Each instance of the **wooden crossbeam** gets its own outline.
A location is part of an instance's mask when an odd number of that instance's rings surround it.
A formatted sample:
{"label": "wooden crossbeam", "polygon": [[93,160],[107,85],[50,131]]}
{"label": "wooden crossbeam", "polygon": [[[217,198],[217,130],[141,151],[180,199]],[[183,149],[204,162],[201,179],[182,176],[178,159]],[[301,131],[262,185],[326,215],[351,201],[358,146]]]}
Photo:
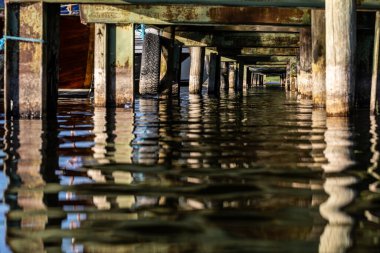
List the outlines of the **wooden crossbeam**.
{"label": "wooden crossbeam", "polygon": [[[184,1],[176,0],[71,0],[68,2],[75,4],[83,4],[87,3],[92,4],[116,4],[120,5],[139,4],[147,4],[151,5],[166,4],[183,4],[206,5],[233,6],[265,7],[296,7],[319,8],[324,8],[325,4],[325,0],[257,0],[237,0],[233,1],[227,0],[188,0]],[[358,0],[357,3],[357,9],[380,9],[380,0]],[[60,3],[67,3],[67,0],[9,0],[7,1],[13,3],[32,2]]]}
{"label": "wooden crossbeam", "polygon": [[177,32],[175,37],[177,41],[185,46],[203,46],[210,47],[231,48],[258,47],[285,48],[295,48],[299,47],[299,34],[283,33],[241,33],[237,32],[231,33],[226,32],[224,33],[211,33],[189,32]]}
{"label": "wooden crossbeam", "polygon": [[248,7],[203,6],[186,4],[166,5],[159,5],[155,6],[149,5],[99,5],[83,4],[81,7],[81,17],[84,22],[91,23],[139,23],[155,25],[184,24],[200,25],[203,24],[219,24],[232,25],[245,24],[290,25],[310,25],[311,19],[310,10],[306,9],[290,8]]}

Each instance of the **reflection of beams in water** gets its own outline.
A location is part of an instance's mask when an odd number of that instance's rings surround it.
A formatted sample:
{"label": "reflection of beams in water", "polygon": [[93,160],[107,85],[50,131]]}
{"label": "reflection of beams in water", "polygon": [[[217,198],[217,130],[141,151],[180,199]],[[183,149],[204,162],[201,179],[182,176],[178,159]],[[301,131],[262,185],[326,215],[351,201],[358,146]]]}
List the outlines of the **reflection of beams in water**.
{"label": "reflection of beams in water", "polygon": [[127,163],[131,163],[132,150],[131,143],[133,140],[133,111],[131,110],[120,109],[116,109],[115,120],[115,130],[114,132],[116,136],[114,146],[115,144],[115,153],[114,158],[116,162]]}
{"label": "reflection of beams in water", "polygon": [[329,175],[329,173],[339,173],[344,171],[354,164],[353,157],[353,150],[352,133],[349,128],[349,123],[347,118],[337,118],[333,117],[327,119],[327,129],[325,135],[326,148],[324,153],[329,163],[323,166],[326,175],[326,179],[323,187],[329,198],[320,207],[320,213],[328,222],[320,239],[319,252],[346,252],[352,244],[352,240],[350,236],[354,221],[352,217],[347,214],[343,209],[354,201],[356,193],[349,187],[358,181],[355,177],[348,175],[338,175],[340,174]]}
{"label": "reflection of beams in water", "polygon": [[[3,171],[0,171],[0,252],[2,252],[6,253],[11,252],[11,251],[7,245],[6,240],[7,228],[6,226],[7,222],[6,213],[7,213],[9,209],[5,201],[4,193],[5,191],[8,187],[9,183],[9,179],[6,175],[7,171],[7,167],[6,156],[1,162],[3,165]],[[4,144],[3,142],[4,147],[2,151],[2,155],[5,156],[5,153],[8,151],[9,147],[9,137],[10,131],[9,127],[10,127],[8,122],[5,122],[4,125]],[[8,158],[10,157],[8,153]]]}
{"label": "reflection of beams in water", "polygon": [[41,238],[31,236],[34,230],[45,230],[48,221],[48,217],[45,213],[47,208],[44,203],[44,190],[45,182],[40,172],[42,161],[41,151],[42,147],[42,121],[34,120],[22,120],[15,121],[11,137],[13,143],[9,144],[16,148],[18,142],[19,146],[14,156],[18,158],[16,168],[17,175],[21,180],[21,185],[18,190],[17,203],[24,211],[21,220],[21,227],[25,237],[8,237],[9,244],[15,251],[24,252],[44,252],[44,245]]}
{"label": "reflection of beams in water", "polygon": [[141,98],[135,100],[135,106],[134,133],[135,137],[132,143],[133,147],[133,162],[135,163],[152,165],[157,164],[159,157],[159,117],[158,112],[159,104],[157,99]]}
{"label": "reflection of beams in water", "polygon": [[378,128],[376,120],[376,116],[372,115],[370,117],[370,128],[371,140],[370,138],[371,145],[370,149],[372,154],[373,154],[371,159],[370,161],[371,165],[368,169],[368,173],[378,180],[380,180],[380,175],[375,171],[377,168],[380,155],[379,151],[377,150],[378,140],[377,128]]}
{"label": "reflection of beams in water", "polygon": [[[369,190],[372,192],[378,192],[380,176],[377,171],[379,158],[380,158],[380,154],[378,150],[377,151],[378,141],[379,137],[377,132],[378,130],[378,126],[376,117],[373,115],[370,116],[370,128],[371,140],[370,138],[371,146],[370,148],[372,155],[370,162],[370,166],[368,169],[368,173],[374,177],[377,181],[376,181],[370,185],[369,186]],[[371,222],[377,223],[379,224],[380,223],[380,219],[369,210],[366,210],[365,213],[366,218]]]}

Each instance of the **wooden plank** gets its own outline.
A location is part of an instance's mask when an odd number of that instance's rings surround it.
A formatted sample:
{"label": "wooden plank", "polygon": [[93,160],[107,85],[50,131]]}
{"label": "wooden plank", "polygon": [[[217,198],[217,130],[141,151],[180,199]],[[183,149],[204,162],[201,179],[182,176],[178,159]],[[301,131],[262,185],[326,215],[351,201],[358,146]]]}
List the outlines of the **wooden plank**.
{"label": "wooden plank", "polygon": [[189,24],[197,25],[204,24],[218,24],[233,25],[246,24],[289,25],[310,25],[310,10],[306,9],[288,8],[252,7],[243,7],[205,6],[185,4],[161,5],[150,6],[144,5],[126,5],[122,6],[112,5],[99,5],[83,4],[81,7],[81,17],[84,22],[89,23],[142,23],[150,25]]}
{"label": "wooden plank", "polygon": [[100,107],[106,107],[106,97],[107,91],[106,93],[107,73],[107,24],[95,24],[95,38],[94,71],[94,105]]}
{"label": "wooden plank", "polygon": [[261,47],[284,48],[298,48],[300,44],[299,41],[299,34],[285,33],[243,33],[235,32],[218,34],[210,33],[184,32],[177,32],[176,35],[176,40],[181,43],[185,46],[198,46],[203,47],[207,46],[212,47],[220,47],[224,48],[229,47],[235,48],[254,47]]}
{"label": "wooden plank", "polygon": [[355,69],[356,35],[356,0],[327,0],[326,3],[326,111],[328,116],[348,116],[353,108],[354,97],[355,77],[354,75]]}

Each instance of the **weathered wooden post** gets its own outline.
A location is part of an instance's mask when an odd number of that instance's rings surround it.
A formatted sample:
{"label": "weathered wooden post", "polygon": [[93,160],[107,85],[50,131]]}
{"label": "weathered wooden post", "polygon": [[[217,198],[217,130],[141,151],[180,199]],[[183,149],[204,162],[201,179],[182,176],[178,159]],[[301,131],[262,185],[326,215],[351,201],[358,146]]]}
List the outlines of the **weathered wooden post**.
{"label": "weathered wooden post", "polygon": [[373,31],[368,29],[358,29],[357,34],[356,59],[356,68],[355,75],[356,73],[355,86],[355,106],[359,108],[370,108],[371,86],[372,65],[373,61]]}
{"label": "weathered wooden post", "polygon": [[299,70],[299,74],[297,78],[298,80],[298,91],[303,95],[307,97],[312,97],[312,72],[311,59],[312,45],[311,32],[310,28],[301,28],[300,33],[300,55]]}
{"label": "weathered wooden post", "polygon": [[170,27],[168,31],[164,31],[160,39],[161,49],[160,80],[159,93],[167,97],[171,97],[172,95],[173,86],[175,81],[175,69],[174,62],[175,32],[174,27]]}
{"label": "weathered wooden post", "polygon": [[247,66],[243,66],[243,89],[247,89],[249,81],[248,83],[248,68]]}
{"label": "weathered wooden post", "polygon": [[252,73],[249,68],[248,66],[246,67],[247,71],[247,82],[246,80],[247,84],[247,88],[251,88],[252,84]]}
{"label": "weathered wooden post", "polygon": [[221,62],[220,80],[220,84],[222,89],[224,90],[228,90],[228,73],[229,75],[228,63],[226,62]]}
{"label": "weathered wooden post", "polygon": [[230,63],[229,66],[229,77],[228,81],[229,85],[229,89],[233,89],[235,88],[236,78],[236,71],[235,73],[236,64],[234,63]]}
{"label": "weathered wooden post", "polygon": [[209,72],[208,91],[209,94],[212,95],[218,95],[220,91],[220,56],[215,53],[211,53],[210,55]]}
{"label": "weathered wooden post", "polygon": [[95,24],[94,57],[94,102],[95,106],[103,107],[106,106],[107,82],[107,61],[108,33],[107,24],[99,24]]}
{"label": "weathered wooden post", "polygon": [[189,93],[192,94],[200,94],[202,90],[203,79],[205,51],[205,48],[201,47],[190,47],[190,55],[191,59],[190,66],[189,88]]}
{"label": "weathered wooden post", "polygon": [[175,44],[174,51],[174,66],[175,78],[175,82],[173,88],[173,96],[178,96],[180,95],[180,91],[181,73],[181,67],[182,61],[181,63],[182,46]]}
{"label": "weathered wooden post", "polygon": [[294,92],[297,91],[297,73],[298,68],[297,67],[297,61],[296,59],[292,59],[290,62],[290,91]]}
{"label": "weathered wooden post", "polygon": [[236,91],[242,91],[244,86],[244,83],[246,83],[244,80],[244,64],[243,62],[239,62],[238,65],[238,79],[236,87]]}
{"label": "weathered wooden post", "polygon": [[96,23],[95,28],[94,83],[94,102],[95,106],[100,107],[110,106],[111,107],[123,107],[127,104],[132,104],[134,97],[134,24],[124,25],[114,25],[100,24]]}
{"label": "weathered wooden post", "polygon": [[372,74],[371,87],[371,91],[370,110],[372,114],[374,114],[378,111],[378,107],[380,99],[379,100],[380,95],[379,84],[379,65],[380,43],[380,11],[377,11],[376,14],[375,32],[374,41],[373,57]]}
{"label": "weathered wooden post", "polygon": [[356,0],[326,0],[326,110],[328,116],[348,116],[353,107],[355,82],[355,75],[354,77],[355,67],[356,37]]}
{"label": "weathered wooden post", "polygon": [[256,75],[255,85],[258,86],[260,85],[260,80],[259,82],[260,76],[261,75],[257,74]]}
{"label": "weathered wooden post", "polygon": [[5,26],[5,34],[7,37],[5,48],[5,69],[4,73],[5,77],[4,94],[4,110],[7,118],[13,117],[18,118],[30,118],[55,117],[56,113],[58,93],[59,51],[59,22],[60,6],[56,4],[39,3],[6,3]]}
{"label": "weathered wooden post", "polygon": [[290,79],[291,73],[291,65],[289,61],[286,68],[286,75],[285,86],[285,90],[288,91],[290,90],[290,81],[291,77]]}
{"label": "weathered wooden post", "polygon": [[157,29],[153,28],[149,28],[145,30],[146,33],[144,39],[142,55],[140,76],[139,93],[142,95],[158,95],[158,88],[160,80],[160,69],[161,51],[159,33]]}
{"label": "weathered wooden post", "polygon": [[107,106],[115,107],[122,107],[133,104],[134,98],[134,47],[135,43],[134,28],[134,24],[127,24],[125,25],[109,25],[109,30],[108,47],[109,53],[108,62],[109,74],[107,92]]}
{"label": "weathered wooden post", "polygon": [[324,10],[312,10],[312,27],[311,25],[312,33],[312,87],[313,105],[316,107],[325,107],[326,101],[326,33],[325,14]]}

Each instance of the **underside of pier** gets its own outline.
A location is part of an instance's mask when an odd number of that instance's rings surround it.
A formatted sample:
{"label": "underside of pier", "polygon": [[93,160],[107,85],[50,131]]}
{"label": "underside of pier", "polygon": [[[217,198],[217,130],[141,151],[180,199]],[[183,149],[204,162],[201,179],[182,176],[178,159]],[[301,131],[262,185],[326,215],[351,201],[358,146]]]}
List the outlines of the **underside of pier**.
{"label": "underside of pier", "polygon": [[[189,93],[202,94],[202,90],[207,89],[208,94],[217,97],[223,89],[240,92],[253,86],[263,86],[267,76],[276,76],[286,92],[296,92],[301,96],[312,99],[315,107],[325,107],[329,116],[348,116],[357,108],[370,107],[372,112],[376,112],[378,101],[379,15],[380,1],[372,0],[273,0],[269,1],[253,0],[248,1],[204,0],[177,1],[163,0],[150,1],[140,0],[73,0],[69,1],[53,0],[36,1],[30,0],[8,0],[5,7],[5,81],[4,90],[5,112],[8,117],[27,118],[53,117],[56,113],[57,93],[60,74],[60,27],[59,8],[62,3],[80,4],[80,21],[92,29],[90,34],[93,45],[93,57],[88,57],[86,82],[94,86],[94,105],[101,107],[122,107],[132,105],[136,96],[161,96],[168,99],[178,99],[181,86],[181,65],[183,48],[188,48],[190,53]],[[135,65],[136,57],[135,32],[138,26],[144,37],[140,64]]]}

